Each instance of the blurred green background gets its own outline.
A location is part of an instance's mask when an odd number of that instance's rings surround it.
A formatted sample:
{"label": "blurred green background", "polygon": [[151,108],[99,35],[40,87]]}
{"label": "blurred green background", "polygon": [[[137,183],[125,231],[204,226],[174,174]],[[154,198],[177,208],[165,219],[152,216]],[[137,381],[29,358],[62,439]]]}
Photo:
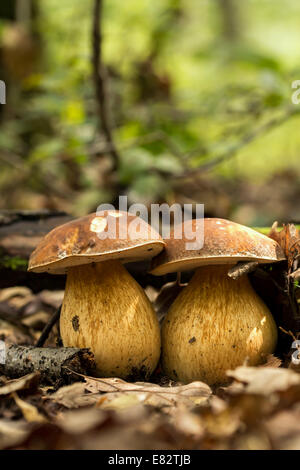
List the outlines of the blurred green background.
{"label": "blurred green background", "polygon": [[218,216],[255,226],[271,224],[274,220],[300,222],[300,105],[292,104],[292,82],[300,78],[300,0],[125,0],[104,0],[101,25],[103,58],[109,121],[119,158],[114,168],[99,118],[92,69],[92,48],[93,0],[0,0],[0,78],[7,83],[7,104],[0,106],[0,209],[59,209],[78,216],[93,211],[100,203],[115,201],[119,193],[127,194],[130,202],[204,203],[206,216]]}

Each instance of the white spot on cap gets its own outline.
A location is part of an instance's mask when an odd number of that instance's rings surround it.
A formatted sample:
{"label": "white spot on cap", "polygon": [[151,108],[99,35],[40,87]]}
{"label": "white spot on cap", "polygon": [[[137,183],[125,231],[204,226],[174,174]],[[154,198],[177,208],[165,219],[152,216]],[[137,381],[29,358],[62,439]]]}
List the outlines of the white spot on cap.
{"label": "white spot on cap", "polygon": [[63,250],[58,253],[58,258],[61,259],[65,258],[67,255],[67,254],[66,250]]}
{"label": "white spot on cap", "polygon": [[119,212],[115,211],[116,212],[108,211],[108,215],[112,217],[119,218],[123,216],[123,214]]}
{"label": "white spot on cap", "polygon": [[95,217],[92,221],[90,227],[90,231],[97,233],[103,232],[107,225],[107,221],[106,218],[102,217]]}

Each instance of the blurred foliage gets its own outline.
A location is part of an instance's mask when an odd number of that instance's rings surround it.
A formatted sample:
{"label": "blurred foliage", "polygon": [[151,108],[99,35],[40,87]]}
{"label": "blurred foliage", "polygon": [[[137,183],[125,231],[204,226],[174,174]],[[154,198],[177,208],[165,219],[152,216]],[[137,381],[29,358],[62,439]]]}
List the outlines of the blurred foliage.
{"label": "blurred foliage", "polygon": [[[30,28],[22,17],[16,22],[4,17],[9,0],[2,0],[0,32],[1,46],[1,74],[8,83],[7,105],[1,108],[0,165],[1,207],[36,208],[43,207],[64,209],[75,214],[82,214],[114,198],[112,183],[116,177],[125,186],[131,202],[174,201],[192,201],[208,203],[209,214],[234,217],[239,220],[255,224],[270,223],[275,217],[300,219],[296,196],[299,189],[300,107],[291,104],[291,82],[300,78],[300,3],[296,0],[249,0],[244,2],[216,0],[166,0],[154,3],[144,0],[104,1],[103,34],[103,51],[108,81],[108,94],[115,141],[121,157],[117,175],[111,175],[109,153],[99,128],[91,69],[91,29],[93,0],[51,0],[31,1],[32,11]],[[283,208],[273,203],[265,205],[252,195],[269,181],[276,193],[274,179],[281,175],[278,188],[283,185]],[[181,175],[227,153],[228,157],[205,174],[196,173],[194,185],[190,185]],[[209,201],[207,185],[211,181],[212,200],[223,187],[225,203],[218,201],[218,211]],[[274,118],[283,121],[260,135],[260,128]],[[294,191],[284,185],[288,174],[292,174]],[[246,195],[236,200],[237,188]],[[255,137],[247,141],[249,133]]]}

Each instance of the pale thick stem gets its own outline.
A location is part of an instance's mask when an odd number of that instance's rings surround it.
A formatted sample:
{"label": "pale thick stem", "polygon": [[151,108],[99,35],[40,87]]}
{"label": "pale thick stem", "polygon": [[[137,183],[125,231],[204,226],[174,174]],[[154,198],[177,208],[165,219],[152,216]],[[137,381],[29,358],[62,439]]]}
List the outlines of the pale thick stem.
{"label": "pale thick stem", "polygon": [[254,291],[247,277],[243,276],[237,280],[230,279],[227,274],[229,266],[206,266],[198,269],[189,284],[179,295],[173,304],[164,321],[162,331],[162,361],[166,373],[175,379],[183,381],[202,380],[210,384],[227,382],[226,370],[234,368],[246,362],[250,365],[259,364],[266,355],[273,352],[277,342],[277,329],[273,318],[267,307]]}
{"label": "pale thick stem", "polygon": [[137,376],[149,376],[156,366],[160,356],[160,332],[157,318],[150,302],[141,288],[119,261],[107,261],[103,262],[71,268],[68,273],[65,293],[60,322],[60,329],[64,345],[83,348],[90,348],[94,354],[99,375],[106,376],[132,377]]}

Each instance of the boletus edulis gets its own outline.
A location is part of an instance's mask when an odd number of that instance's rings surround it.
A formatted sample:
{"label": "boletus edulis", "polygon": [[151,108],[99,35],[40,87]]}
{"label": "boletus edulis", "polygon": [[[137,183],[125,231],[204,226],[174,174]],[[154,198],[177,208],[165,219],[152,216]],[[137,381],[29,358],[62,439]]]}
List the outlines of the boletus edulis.
{"label": "boletus edulis", "polygon": [[[174,301],[163,322],[162,331],[162,363],[165,373],[175,380],[186,382],[200,379],[211,385],[227,382],[226,371],[242,364],[247,360],[249,365],[258,365],[265,356],[273,352],[277,341],[277,330],[275,322],[268,308],[254,290],[246,274],[234,280],[228,276],[228,270],[238,262],[254,261],[260,263],[271,263],[284,259],[281,249],[275,241],[249,228],[227,220],[207,217],[204,221],[204,246],[199,250],[186,250],[186,237],[178,238],[177,230],[182,234],[182,227],[175,228],[166,244],[166,250],[153,259],[151,272],[156,275],[196,269],[191,280]],[[193,234],[197,229],[197,220],[185,222]]]}
{"label": "boletus edulis", "polygon": [[[97,367],[97,374],[104,376],[116,376],[126,378],[132,376],[141,376],[148,377],[155,368],[159,359],[161,346],[159,324],[151,304],[142,289],[122,264],[147,259],[158,254],[164,247],[164,243],[157,233],[154,238],[152,228],[140,218],[129,213],[118,211],[106,211],[100,214],[93,213],[55,228],[44,237],[30,257],[29,270],[35,272],[46,272],[60,274],[67,274],[66,286],[60,321],[60,331],[64,346],[84,348],[90,348],[94,354]],[[133,223],[136,228],[134,237],[130,236],[129,227]]]}

